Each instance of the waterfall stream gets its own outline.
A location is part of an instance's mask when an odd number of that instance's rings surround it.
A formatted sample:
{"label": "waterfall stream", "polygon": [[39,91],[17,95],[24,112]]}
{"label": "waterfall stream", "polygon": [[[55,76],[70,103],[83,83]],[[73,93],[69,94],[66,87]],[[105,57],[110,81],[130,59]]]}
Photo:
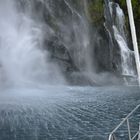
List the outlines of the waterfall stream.
{"label": "waterfall stream", "polygon": [[[127,37],[125,21],[125,17],[123,12],[119,5],[117,3],[111,2],[109,2],[105,4],[109,6],[105,7],[107,8],[105,12],[105,16],[107,20],[106,21],[105,25],[110,35],[110,40],[112,40],[112,43],[110,47],[117,46],[119,47],[120,53],[120,60],[121,66],[120,70],[122,74],[122,75],[131,76],[135,76],[136,74],[134,59],[134,53],[133,51],[129,49]],[[109,12],[109,14],[106,13]],[[118,65],[115,66],[118,67]]]}
{"label": "waterfall stream", "polygon": [[[126,37],[125,29],[126,31],[125,22],[125,18],[124,14],[122,10],[119,6],[120,5],[116,4],[116,25],[113,25],[114,34],[116,41],[117,41],[120,48],[121,58],[122,71],[122,75],[130,75],[134,76],[135,74],[134,68],[133,65],[134,52],[129,49]],[[112,4],[114,3],[110,3],[110,8],[112,8]],[[113,16],[113,13],[111,13],[111,16]],[[113,9],[110,10],[113,11]]]}

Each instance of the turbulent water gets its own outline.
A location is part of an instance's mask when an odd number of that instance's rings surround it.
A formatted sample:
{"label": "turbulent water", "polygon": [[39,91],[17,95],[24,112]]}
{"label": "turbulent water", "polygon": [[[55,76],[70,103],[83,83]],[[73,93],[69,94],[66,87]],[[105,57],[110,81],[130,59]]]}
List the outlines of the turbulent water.
{"label": "turbulent water", "polygon": [[[138,88],[110,87],[93,88],[89,87],[58,87],[60,88],[47,87],[47,89],[20,89],[22,88],[17,89],[3,90],[0,94],[0,140],[107,140],[109,134],[116,126],[136,105],[140,103],[140,93]],[[134,117],[130,120],[132,133],[138,129],[138,124]],[[127,130],[124,126],[118,134],[117,132],[118,137],[120,135],[122,139],[127,139]]]}

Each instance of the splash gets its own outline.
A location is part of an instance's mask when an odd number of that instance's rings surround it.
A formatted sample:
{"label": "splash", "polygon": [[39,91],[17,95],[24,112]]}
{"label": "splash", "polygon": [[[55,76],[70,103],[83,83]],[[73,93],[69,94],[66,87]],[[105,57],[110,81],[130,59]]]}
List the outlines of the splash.
{"label": "splash", "polygon": [[25,13],[18,11],[15,1],[7,0],[0,2],[0,73],[1,73],[0,77],[0,81],[1,85],[18,85],[20,86],[25,85],[54,84],[61,83],[65,82],[59,71],[58,67],[47,60],[47,51],[44,51],[40,48],[42,48],[43,36],[44,35],[43,28],[43,23],[39,22],[35,22],[30,16]]}

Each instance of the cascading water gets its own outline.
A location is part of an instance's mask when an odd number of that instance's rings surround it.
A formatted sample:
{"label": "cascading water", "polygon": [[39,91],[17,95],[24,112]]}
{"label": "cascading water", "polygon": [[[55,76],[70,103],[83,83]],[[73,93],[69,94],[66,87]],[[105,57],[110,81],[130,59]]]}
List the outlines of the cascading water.
{"label": "cascading water", "polygon": [[[22,0],[18,1],[10,1],[6,0],[5,2],[1,2],[1,7],[5,7],[1,9],[1,20],[1,30],[1,58],[0,56],[1,64],[1,69],[2,73],[4,73],[1,79],[5,79],[5,83],[21,84],[29,84],[37,82],[41,84],[43,83],[45,84],[66,83],[63,75],[67,75],[68,72],[68,77],[72,77],[77,80],[76,75],[81,78],[86,79],[85,77],[88,77],[89,81],[92,81],[91,74],[94,75],[93,56],[93,49],[91,43],[89,32],[90,29],[85,12],[87,13],[87,4],[84,0],[82,4],[78,3],[76,8],[74,2],[65,0],[61,1],[50,1],[52,0],[42,1],[39,0],[33,1]],[[62,7],[61,9],[56,7]],[[10,9],[7,11],[4,9]],[[75,73],[76,70],[79,73]],[[7,6],[9,8],[4,8]],[[84,7],[85,11],[82,9]],[[7,15],[2,14],[6,13]],[[72,80],[73,82],[76,80]]]}
{"label": "cascading water", "polygon": [[[106,9],[105,13],[106,21],[105,25],[110,35],[110,40],[112,40],[111,44],[112,48],[114,46],[116,47],[118,45],[120,51],[120,55],[121,67],[120,69],[118,63],[115,67],[121,71],[122,75],[131,76],[135,76],[136,74],[134,59],[134,53],[133,51],[129,49],[128,45],[127,41],[128,42],[126,38],[127,38],[126,32],[125,21],[125,17],[123,12],[119,5],[117,3],[106,1]],[[111,53],[113,53],[112,50]]]}
{"label": "cascading water", "polygon": [[63,78],[61,75],[57,66],[51,63],[47,60],[47,52],[41,50],[42,44],[42,40],[44,32],[43,31],[43,25],[40,21],[36,22],[30,17],[32,16],[26,15],[29,13],[23,13],[19,11],[17,11],[17,6],[15,1],[7,0],[0,2],[0,56],[0,63],[1,67],[0,68],[1,73],[0,80],[2,86],[2,84],[15,85],[30,85],[38,83],[39,84],[49,84],[64,83]]}
{"label": "cascading water", "polygon": [[[122,71],[122,75],[130,75],[134,76],[135,74],[133,63],[134,56],[134,52],[130,50],[127,44],[125,29],[125,17],[123,12],[121,8],[120,8],[118,4],[116,4],[116,25],[113,25],[114,34],[116,41],[117,41],[120,48],[121,58]],[[113,5],[113,3],[110,3],[110,10],[113,11],[113,9],[111,9]],[[111,13],[112,18],[113,17],[113,13]]]}

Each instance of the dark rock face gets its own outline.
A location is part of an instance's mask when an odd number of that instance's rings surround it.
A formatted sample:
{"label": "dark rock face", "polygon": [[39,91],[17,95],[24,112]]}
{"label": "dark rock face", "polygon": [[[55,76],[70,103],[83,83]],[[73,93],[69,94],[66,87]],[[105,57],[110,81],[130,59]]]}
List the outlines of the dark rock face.
{"label": "dark rock face", "polygon": [[44,46],[47,47],[43,49],[50,51],[48,52],[50,53],[49,57],[51,58],[49,58],[52,63],[54,63],[54,62],[58,64],[59,64],[60,68],[63,73],[69,84],[74,85],[83,85],[81,86],[88,85],[97,85],[97,83],[91,79],[81,72],[80,73],[80,69],[76,66],[74,61],[73,58],[72,58],[70,53],[64,45],[57,37],[52,37],[52,40],[47,40]]}
{"label": "dark rock face", "polygon": [[49,40],[45,40],[44,49],[49,51],[50,55],[50,61],[57,61],[57,63],[59,63],[62,68],[63,72],[75,71],[79,71],[79,70],[74,63],[74,61],[71,56],[70,53],[64,44],[55,36],[56,37],[53,37]]}
{"label": "dark rock face", "polygon": [[112,67],[111,62],[112,62],[111,55],[111,51],[109,45],[110,39],[109,41],[109,36],[107,32],[104,27],[103,25],[99,30],[99,37],[97,37],[95,44],[96,44],[95,47],[94,52],[95,50],[95,57],[97,65],[97,71],[112,71]]}

